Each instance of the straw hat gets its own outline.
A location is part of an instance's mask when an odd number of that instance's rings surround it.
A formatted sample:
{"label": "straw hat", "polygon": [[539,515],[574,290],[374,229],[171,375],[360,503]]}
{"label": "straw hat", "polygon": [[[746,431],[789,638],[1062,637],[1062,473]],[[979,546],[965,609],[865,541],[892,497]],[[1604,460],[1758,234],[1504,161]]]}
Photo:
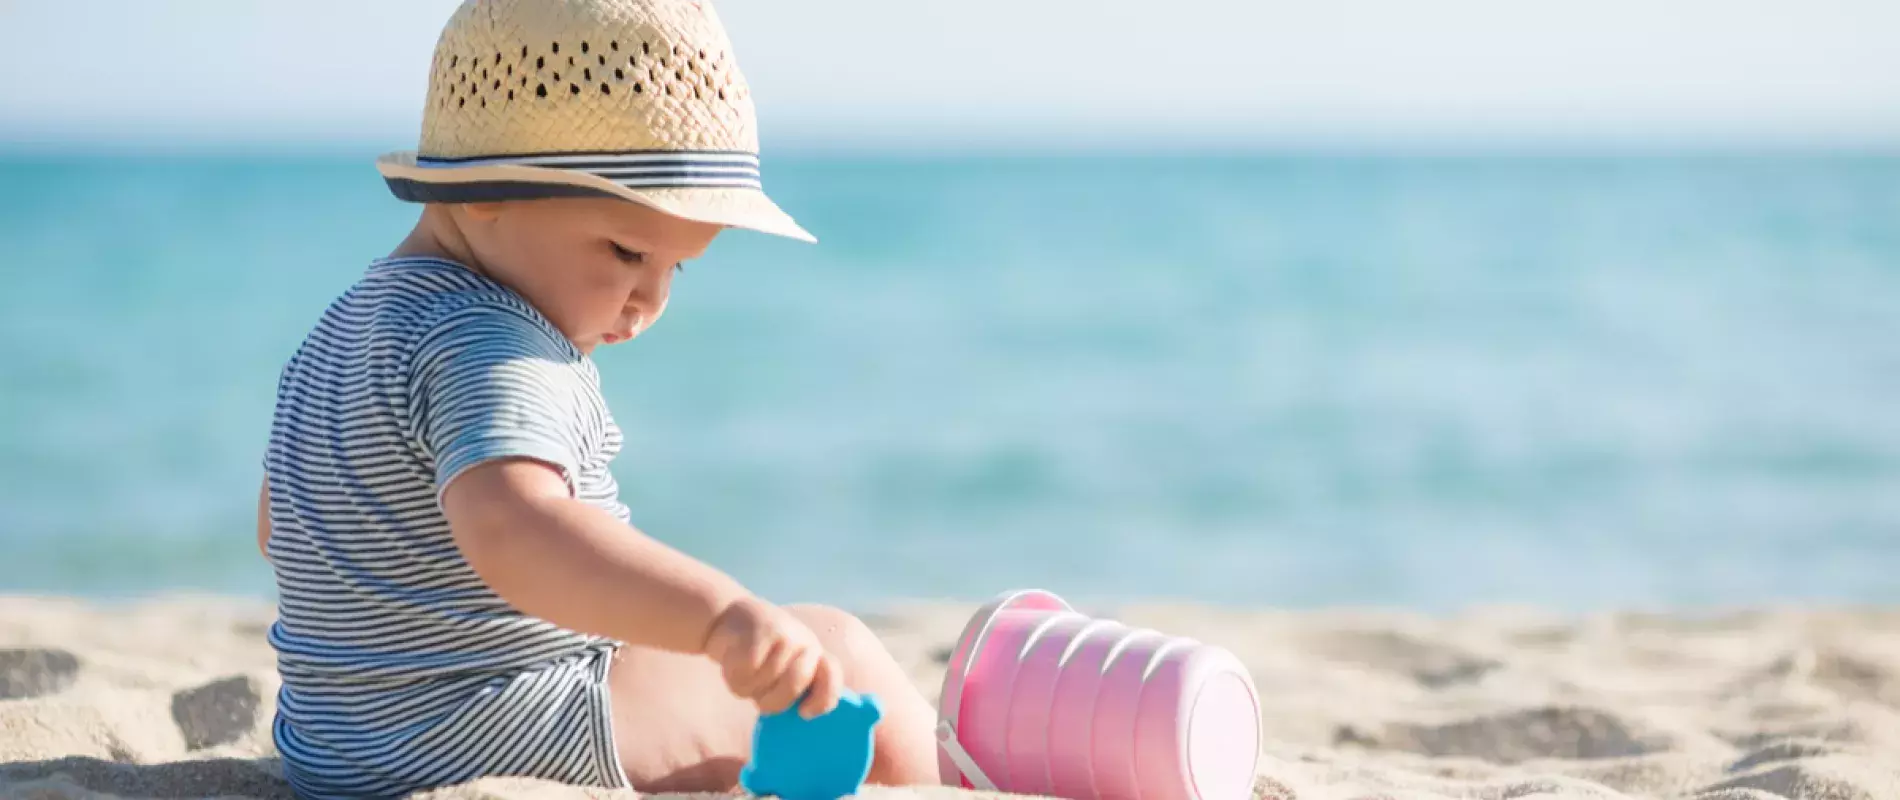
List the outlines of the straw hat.
{"label": "straw hat", "polygon": [[816,241],[761,191],[755,107],[720,20],[706,0],[466,0],[446,24],[434,53],[419,149],[380,156],[376,165],[396,197],[413,202],[469,202],[571,196],[616,196],[683,218]]}

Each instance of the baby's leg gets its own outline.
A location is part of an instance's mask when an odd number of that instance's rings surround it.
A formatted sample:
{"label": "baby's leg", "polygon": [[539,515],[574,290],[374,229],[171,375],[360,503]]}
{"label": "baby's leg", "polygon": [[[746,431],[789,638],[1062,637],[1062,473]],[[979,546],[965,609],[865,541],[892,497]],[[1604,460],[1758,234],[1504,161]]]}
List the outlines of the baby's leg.
{"label": "baby's leg", "polygon": [[[630,781],[640,792],[725,791],[735,789],[740,771],[749,757],[752,731],[758,717],[755,706],[730,694],[717,667],[710,659],[628,646],[623,648],[610,676],[617,748]],[[885,714],[875,733],[876,751],[869,782],[884,785],[938,784],[934,736],[935,713],[872,632],[855,616],[826,606],[788,606],[788,610],[810,626],[843,668],[846,685],[857,692],[877,694]]]}

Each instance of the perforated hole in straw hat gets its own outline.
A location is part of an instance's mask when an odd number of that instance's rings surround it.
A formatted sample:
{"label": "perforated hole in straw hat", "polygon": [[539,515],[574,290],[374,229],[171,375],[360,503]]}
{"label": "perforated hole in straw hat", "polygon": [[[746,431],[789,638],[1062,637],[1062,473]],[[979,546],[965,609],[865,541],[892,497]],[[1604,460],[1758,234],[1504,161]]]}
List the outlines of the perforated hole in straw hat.
{"label": "perforated hole in straw hat", "polygon": [[[480,155],[487,148],[609,150],[619,147],[699,147],[745,149],[752,146],[748,93],[722,38],[699,38],[699,25],[616,20],[611,28],[581,31],[544,26],[506,26],[475,13],[466,30],[445,39],[440,49],[451,57],[431,65],[439,116],[424,133],[424,150],[450,155]],[[477,5],[534,6],[540,0],[477,0]],[[649,132],[641,128],[649,115],[678,129]],[[521,144],[522,132],[532,130],[553,144]],[[658,0],[581,0],[579,6],[594,2],[642,4]],[[605,46],[581,36],[611,36]],[[567,102],[559,102],[562,85],[568,88]],[[503,116],[523,115],[501,126]],[[537,54],[535,41],[546,45]],[[480,113],[468,107],[472,98]],[[565,8],[567,0],[550,5]]]}

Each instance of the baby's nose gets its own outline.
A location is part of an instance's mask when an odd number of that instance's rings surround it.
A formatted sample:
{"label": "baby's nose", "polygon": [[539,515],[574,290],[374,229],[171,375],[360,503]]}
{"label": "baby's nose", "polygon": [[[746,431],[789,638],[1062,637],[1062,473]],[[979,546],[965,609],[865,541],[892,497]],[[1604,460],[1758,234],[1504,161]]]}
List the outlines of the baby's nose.
{"label": "baby's nose", "polygon": [[640,331],[645,318],[637,309],[630,309],[622,313],[616,320],[611,330],[613,335],[621,339],[630,339]]}
{"label": "baby's nose", "polygon": [[669,293],[669,282],[665,277],[654,280],[644,281],[635,287],[628,297],[626,304],[628,308],[638,308],[651,311],[660,307],[666,303]]}

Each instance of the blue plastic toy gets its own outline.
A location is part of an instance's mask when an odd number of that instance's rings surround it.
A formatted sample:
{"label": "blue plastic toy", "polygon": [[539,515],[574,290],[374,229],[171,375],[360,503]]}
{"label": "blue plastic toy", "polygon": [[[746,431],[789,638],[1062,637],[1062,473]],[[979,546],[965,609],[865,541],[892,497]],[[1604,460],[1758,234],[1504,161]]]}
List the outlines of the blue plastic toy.
{"label": "blue plastic toy", "polygon": [[813,720],[803,719],[795,706],[787,711],[761,717],[754,731],[752,761],[741,771],[740,786],[754,796],[775,796],[784,800],[832,800],[856,794],[868,775],[873,757],[873,730],[882,716],[881,706],[874,695],[859,695],[846,690],[835,710]]}

